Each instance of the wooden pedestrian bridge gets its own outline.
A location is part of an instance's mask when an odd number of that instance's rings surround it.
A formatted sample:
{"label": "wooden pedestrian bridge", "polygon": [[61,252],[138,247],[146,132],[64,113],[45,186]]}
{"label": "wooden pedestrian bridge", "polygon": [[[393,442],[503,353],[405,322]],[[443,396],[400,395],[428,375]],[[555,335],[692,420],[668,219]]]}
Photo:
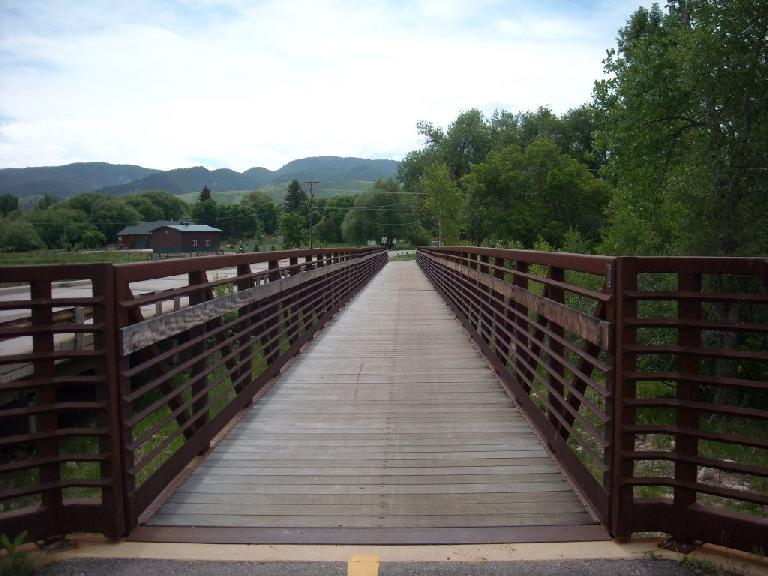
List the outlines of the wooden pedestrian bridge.
{"label": "wooden pedestrian bridge", "polygon": [[[382,249],[324,249],[205,257],[144,263],[0,268],[0,282],[29,287],[0,302],[0,311],[24,311],[24,319],[0,325],[0,341],[27,339],[29,349],[0,355],[0,367],[28,366],[18,379],[0,382],[0,532],[14,535],[26,529],[35,541],[81,531],[146,541],[248,543],[358,543],[363,544],[547,542],[630,538],[634,533],[663,532],[684,545],[700,540],[750,551],[766,546],[768,529],[768,259],[611,257],[463,247],[418,249],[416,261],[390,261]],[[131,289],[148,280],[181,275],[188,280],[183,286],[146,294]],[[85,334],[90,345],[69,349],[56,343]],[[81,296],[60,292],[64,281],[88,286]],[[76,317],[60,313],[75,306],[88,311]]]}

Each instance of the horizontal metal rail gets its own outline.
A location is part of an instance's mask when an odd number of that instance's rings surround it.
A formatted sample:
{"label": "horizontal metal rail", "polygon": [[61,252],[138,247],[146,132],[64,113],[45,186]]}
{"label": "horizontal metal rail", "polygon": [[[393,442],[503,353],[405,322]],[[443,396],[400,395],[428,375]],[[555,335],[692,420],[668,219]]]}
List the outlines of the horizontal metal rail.
{"label": "horizontal metal rail", "polygon": [[[307,340],[387,262],[386,251],[376,250],[330,250],[279,252],[256,256],[212,257],[116,266],[119,370],[126,521],[128,530],[136,526],[142,512],[192,459],[210,446],[211,440],[253,399]],[[170,272],[186,275],[187,284],[170,290],[134,297],[129,286],[164,270],[161,264],[172,264]],[[145,320],[141,309],[177,298],[187,299],[186,305],[166,312],[162,305],[154,309],[162,312]],[[235,267],[234,274],[222,274],[222,267]]]}
{"label": "horizontal metal rail", "polygon": [[[19,284],[11,299],[0,301],[0,309],[12,318],[0,324],[0,366],[4,371],[0,387],[0,532],[14,536],[24,530],[35,540],[75,532],[100,532],[114,539],[126,534],[152,499],[203,449],[330,317],[384,265],[387,253],[379,249],[322,249],[193,258],[121,265],[32,266],[0,268],[1,279]],[[172,289],[145,293],[146,281],[174,277]]]}
{"label": "horizontal metal rail", "polygon": [[612,324],[613,297],[608,289],[614,259],[604,257],[576,256],[534,252],[460,248],[418,249],[417,262],[464,324],[495,367],[500,376],[588,500],[595,513],[605,520],[610,509],[612,394],[613,387]]}
{"label": "horizontal metal rail", "polygon": [[636,532],[667,532],[680,541],[701,540],[752,551],[765,544],[768,531],[768,324],[768,258],[617,258],[456,247],[419,249],[418,262],[488,356],[506,384],[614,536],[627,538]]}

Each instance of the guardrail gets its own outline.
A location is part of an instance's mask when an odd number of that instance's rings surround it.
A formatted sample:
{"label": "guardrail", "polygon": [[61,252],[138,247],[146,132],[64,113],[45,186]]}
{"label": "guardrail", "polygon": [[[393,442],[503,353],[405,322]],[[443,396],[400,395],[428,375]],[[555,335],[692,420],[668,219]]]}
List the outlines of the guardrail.
{"label": "guardrail", "polygon": [[[33,340],[22,353],[0,355],[1,365],[32,365],[32,375],[0,384],[0,532],[15,534],[26,529],[33,540],[73,532],[101,532],[116,539],[134,527],[145,508],[195,456],[206,449],[212,440],[326,321],[387,262],[386,252],[378,249],[320,250],[205,257],[119,265],[43,266],[0,268],[3,281],[29,284],[28,296],[0,302],[0,311],[26,310],[31,320],[0,328],[0,340]],[[173,288],[135,296],[132,287],[138,282],[175,276]],[[56,339],[92,333],[93,348],[81,350],[56,349]],[[82,297],[61,296],[56,281],[86,280],[77,288],[89,293]],[[82,321],[54,318],[57,310],[83,306]]]}
{"label": "guardrail", "polygon": [[768,519],[768,258],[624,258],[463,247],[418,249],[418,263],[458,316],[598,516],[616,538],[629,538],[633,532],[667,532],[679,543],[700,540],[751,551],[765,545]]}

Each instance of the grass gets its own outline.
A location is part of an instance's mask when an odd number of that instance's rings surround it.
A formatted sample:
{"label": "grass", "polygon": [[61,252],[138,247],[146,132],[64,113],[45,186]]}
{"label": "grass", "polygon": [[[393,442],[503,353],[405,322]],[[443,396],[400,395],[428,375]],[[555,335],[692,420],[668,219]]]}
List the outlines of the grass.
{"label": "grass", "polygon": [[416,253],[412,254],[398,254],[389,256],[389,261],[412,261],[416,260]]}
{"label": "grass", "polygon": [[105,263],[123,263],[145,261],[149,259],[148,254],[118,251],[77,251],[73,252],[61,251],[37,251],[35,252],[0,252],[0,266],[23,266],[49,264],[82,264]]}

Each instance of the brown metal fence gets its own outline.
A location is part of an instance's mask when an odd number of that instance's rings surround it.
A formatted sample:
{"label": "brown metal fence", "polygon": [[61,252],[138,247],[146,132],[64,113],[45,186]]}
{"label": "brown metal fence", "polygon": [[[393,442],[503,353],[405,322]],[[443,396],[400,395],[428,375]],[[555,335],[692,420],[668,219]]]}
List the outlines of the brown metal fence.
{"label": "brown metal fence", "polygon": [[[247,256],[197,258],[168,262],[116,266],[117,314],[120,337],[119,372],[128,528],[135,526],[141,513],[173,479],[253,397],[306,341],[387,262],[387,254],[381,250],[275,252],[259,257]],[[134,296],[129,286],[163,274],[184,275],[187,279],[186,286],[144,296]],[[142,322],[141,307],[159,310],[160,314]],[[236,275],[225,277],[212,271],[226,267],[234,268]],[[174,310],[179,299],[188,301],[188,306]]]}
{"label": "brown metal fence", "polygon": [[[116,405],[114,295],[112,265],[78,265],[0,268],[0,280],[17,285],[7,290],[6,299],[0,301],[0,347],[0,518],[0,532],[14,535],[26,529],[32,540],[70,531],[102,532],[113,537],[120,536],[122,508],[118,436],[112,433],[118,427]],[[85,310],[82,315],[71,313],[75,307]]]}
{"label": "brown metal fence", "polygon": [[[17,294],[0,302],[0,503],[0,532],[14,535],[25,529],[34,540],[71,532],[99,532],[118,538],[137,523],[139,515],[167,485],[256,394],[327,320],[387,262],[386,252],[376,249],[295,251],[208,257],[121,265],[43,266],[0,268],[0,281],[19,285],[10,289]],[[167,284],[169,289],[157,290],[157,284]]]}
{"label": "brown metal fence", "polygon": [[637,532],[667,532],[679,541],[701,540],[748,550],[758,549],[768,541],[768,264],[766,258],[616,258],[463,247],[419,249],[417,259],[422,268],[461,319],[561,463],[614,536],[624,539]]}
{"label": "brown metal fence", "polygon": [[553,452],[573,477],[594,509],[605,519],[609,514],[611,435],[613,360],[611,352],[611,323],[614,301],[607,284],[613,260],[609,258],[461,247],[457,248],[420,249],[417,256],[419,264],[471,333]]}
{"label": "brown metal fence", "polygon": [[748,550],[759,548],[765,553],[768,542],[768,258],[622,258],[618,260],[616,290],[618,295],[616,360],[620,383],[616,397],[615,458],[612,530],[616,536],[629,536],[632,532],[659,531],[670,533],[680,540],[701,540]]}

